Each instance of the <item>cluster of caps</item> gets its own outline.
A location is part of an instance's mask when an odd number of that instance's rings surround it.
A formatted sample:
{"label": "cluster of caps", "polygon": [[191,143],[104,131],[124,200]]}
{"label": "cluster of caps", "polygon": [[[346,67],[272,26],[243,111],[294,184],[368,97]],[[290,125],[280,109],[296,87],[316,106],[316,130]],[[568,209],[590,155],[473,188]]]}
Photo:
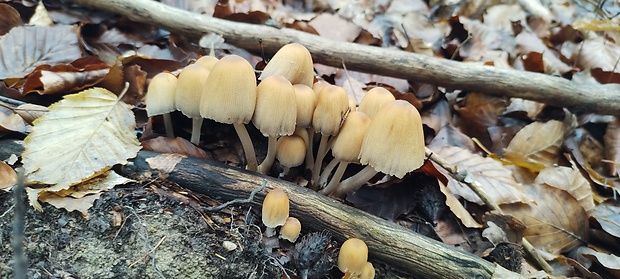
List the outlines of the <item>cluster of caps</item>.
{"label": "cluster of caps", "polygon": [[[420,167],[424,160],[424,140],[420,115],[414,106],[405,101],[395,99],[389,91],[381,87],[372,88],[364,97],[358,107],[342,87],[315,80],[312,58],[308,50],[300,44],[292,43],[282,47],[269,62],[259,77],[258,86],[254,69],[247,60],[235,55],[227,55],[220,59],[209,56],[200,58],[195,63],[184,68],[177,77],[169,73],[161,73],[155,76],[149,84],[146,101],[147,115],[167,114],[176,110],[193,119],[192,142],[198,145],[202,118],[207,118],[222,123],[233,124],[243,145],[247,162],[247,169],[267,173],[277,157],[284,170],[304,164],[312,173],[311,186],[315,189],[323,188],[322,193],[341,196],[358,188],[379,172],[401,178],[407,173]],[[244,126],[251,121],[269,141],[266,158],[258,165],[253,145]],[[362,172],[341,182],[342,175],[349,163],[368,165]],[[324,170],[321,163],[331,148],[334,159]],[[315,134],[321,139],[317,151],[313,150]]]}

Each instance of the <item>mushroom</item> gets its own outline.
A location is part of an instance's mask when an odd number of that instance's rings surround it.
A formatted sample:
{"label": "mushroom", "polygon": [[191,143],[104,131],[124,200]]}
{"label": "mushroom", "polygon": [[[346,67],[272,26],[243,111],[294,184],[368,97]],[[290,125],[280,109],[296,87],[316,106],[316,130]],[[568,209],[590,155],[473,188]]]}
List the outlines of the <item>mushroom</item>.
{"label": "mushroom", "polygon": [[292,243],[296,241],[300,234],[301,230],[301,224],[299,220],[297,218],[293,217],[288,217],[285,222],[282,226],[280,230],[280,238],[287,240]]}
{"label": "mushroom", "polygon": [[332,195],[338,197],[357,189],[375,175],[380,172],[402,178],[405,174],[422,166],[425,156],[424,136],[420,114],[414,106],[403,100],[396,100],[379,110],[368,127],[363,140],[359,156],[360,164],[368,164],[365,168],[356,174],[342,181]]}
{"label": "mushroom", "polygon": [[258,171],[263,174],[267,173],[273,163],[276,156],[276,144],[278,136],[289,135],[294,134],[297,111],[295,92],[293,86],[287,79],[280,75],[275,75],[264,79],[258,86],[256,90],[257,97],[255,110],[252,121],[264,136],[268,137],[268,145],[267,154],[264,160],[258,167]]}
{"label": "mushroom", "polygon": [[396,100],[391,92],[386,89],[382,87],[375,87],[370,90],[365,94],[360,103],[358,110],[364,112],[368,117],[373,118],[377,111],[384,107],[386,105]]}
{"label": "mushroom", "polygon": [[276,53],[263,70],[258,80],[263,80],[271,76],[282,75],[292,83],[290,84],[303,84],[311,87],[314,80],[314,73],[312,57],[308,50],[302,45],[298,43],[292,43],[284,46],[279,50]]}
{"label": "mushroom", "polygon": [[361,273],[359,277],[361,279],[374,279],[375,277],[375,270],[371,262],[366,262],[363,267]]}
{"label": "mushroom", "polygon": [[318,93],[317,103],[312,120],[312,125],[314,130],[321,134],[321,138],[315,161],[312,177],[312,182],[315,186],[318,181],[323,159],[327,153],[328,149],[328,141],[329,137],[337,134],[340,128],[341,123],[349,108],[348,97],[346,91],[341,87],[333,85],[327,85]]}
{"label": "mushroom", "polygon": [[266,227],[265,233],[267,237],[271,237],[275,235],[275,230],[277,227],[285,224],[287,219],[289,216],[289,200],[287,194],[283,190],[279,189],[274,189],[267,194],[263,202],[262,213],[262,219],[263,223]]}
{"label": "mushroom", "polygon": [[324,187],[320,192],[326,196],[336,189],[349,163],[358,162],[358,158],[366,131],[372,120],[364,113],[359,111],[352,111],[347,116],[338,134],[334,139],[333,144],[331,148],[334,160],[339,162],[336,170],[329,183],[325,186],[325,184],[331,172],[327,166],[320,177],[319,182],[320,186]]}
{"label": "mushroom", "polygon": [[245,152],[247,162],[246,169],[256,171],[258,166],[254,149],[251,139],[244,124],[249,123],[253,116],[256,103],[256,81],[254,71],[250,63],[238,55],[228,55],[219,60],[214,66],[207,80],[204,89],[204,94],[200,100],[200,115],[205,118],[211,119],[217,122],[228,124],[232,124],[239,137]]}
{"label": "mushroom", "polygon": [[174,138],[174,134],[172,124],[170,113],[176,110],[175,103],[175,94],[177,79],[174,75],[168,72],[163,72],[154,76],[149,83],[145,102],[147,115],[150,117],[157,115],[163,115],[166,134],[167,137]]}
{"label": "mushroom", "polygon": [[355,276],[359,276],[361,274],[364,267],[368,259],[368,248],[364,241],[360,239],[356,238],[348,238],[342,245],[338,257],[338,267],[341,272]]}
{"label": "mushroom", "polygon": [[196,60],[195,64],[198,64],[203,66],[210,70],[212,70],[212,69],[219,60],[216,57],[212,56],[202,56],[202,57],[197,60]]}
{"label": "mushroom", "polygon": [[204,66],[196,64],[192,64],[184,68],[179,75],[175,92],[175,101],[176,109],[182,112],[183,114],[192,119],[192,127],[191,142],[197,145],[199,144],[200,136],[200,132],[203,120],[200,111],[201,104],[197,100],[201,99],[210,71]]}
{"label": "mushroom", "polygon": [[290,168],[296,167],[302,164],[304,160],[306,153],[306,145],[305,140],[301,137],[297,135],[293,135],[289,136],[283,136],[278,139],[277,144],[276,153],[276,157],[284,169],[280,176],[281,178],[289,172]]}
{"label": "mushroom", "polygon": [[317,99],[317,95],[312,88],[302,84],[293,85],[295,91],[297,106],[297,122],[296,124],[297,130],[302,129],[306,131],[309,137],[306,140],[306,168],[312,169],[314,165],[313,146],[313,139],[314,131],[311,127],[313,114],[316,107]]}

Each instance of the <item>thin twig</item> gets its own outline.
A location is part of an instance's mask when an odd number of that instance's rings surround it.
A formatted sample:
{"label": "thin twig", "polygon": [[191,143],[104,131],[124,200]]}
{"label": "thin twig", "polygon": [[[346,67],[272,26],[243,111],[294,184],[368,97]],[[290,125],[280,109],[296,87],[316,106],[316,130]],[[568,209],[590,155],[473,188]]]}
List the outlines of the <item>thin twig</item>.
{"label": "thin twig", "polygon": [[144,254],[142,257],[135,261],[127,267],[131,268],[132,267],[139,262],[145,258],[150,254],[154,252],[162,243],[166,237],[165,234],[152,249]]}
{"label": "thin twig", "polygon": [[262,185],[258,188],[251,192],[248,198],[244,199],[235,199],[227,202],[218,206],[212,207],[204,207],[203,210],[209,212],[216,212],[220,211],[225,208],[232,205],[241,204],[251,203],[257,193],[261,191],[266,187],[267,181],[268,180],[263,179]]}

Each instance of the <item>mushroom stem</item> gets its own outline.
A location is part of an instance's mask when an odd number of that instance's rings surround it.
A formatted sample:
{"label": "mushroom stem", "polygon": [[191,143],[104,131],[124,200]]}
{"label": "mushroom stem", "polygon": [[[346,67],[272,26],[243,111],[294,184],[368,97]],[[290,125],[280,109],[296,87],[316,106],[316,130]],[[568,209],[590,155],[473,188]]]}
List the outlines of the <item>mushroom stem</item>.
{"label": "mushroom stem", "polygon": [[268,172],[272,165],[275,159],[276,155],[277,138],[274,136],[269,136],[268,139],[268,145],[267,154],[265,158],[262,163],[258,166],[258,172],[262,174],[266,174]]}
{"label": "mushroom stem", "polygon": [[312,186],[314,190],[316,190],[321,169],[323,159],[327,153],[328,147],[328,143],[329,135],[325,135],[321,134],[321,138],[313,170],[312,177]]}
{"label": "mushroom stem", "polygon": [[278,178],[282,179],[283,178],[290,172],[290,167],[284,166],[283,165],[283,170],[278,176]]}
{"label": "mushroom stem", "polygon": [[352,192],[358,189],[366,182],[376,175],[379,172],[369,165],[366,166],[366,167],[356,174],[344,180],[340,184],[336,189],[330,196],[337,197],[341,197],[350,192]]}
{"label": "mushroom stem", "polygon": [[324,189],[320,191],[321,194],[328,195],[334,191],[339,184],[340,180],[342,177],[349,163],[340,161],[338,167],[335,172],[330,181]]}
{"label": "mushroom stem", "polygon": [[266,227],[265,234],[268,237],[272,237],[276,234],[276,230],[275,229],[277,228],[274,228]]}
{"label": "mushroom stem", "polygon": [[330,161],[321,174],[319,179],[318,181],[318,185],[319,189],[323,188],[328,184],[330,175],[338,164],[339,160],[333,157],[332,161]]}
{"label": "mushroom stem", "polygon": [[305,159],[306,169],[312,171],[314,167],[314,162],[313,145],[315,131],[313,127],[309,127],[307,128],[308,134],[308,140],[307,144],[306,155]]}
{"label": "mushroom stem", "polygon": [[169,138],[174,138],[174,134],[171,117],[170,113],[165,113],[161,116],[163,116],[166,135]]}
{"label": "mushroom stem", "polygon": [[192,127],[191,142],[196,145],[199,145],[201,130],[202,125],[203,121],[203,118],[199,117],[201,118],[192,118]]}
{"label": "mushroom stem", "polygon": [[257,161],[253,144],[245,126],[243,123],[233,123],[234,128],[237,133],[243,147],[246,159],[246,169],[253,171],[256,171],[258,167],[258,163]]}

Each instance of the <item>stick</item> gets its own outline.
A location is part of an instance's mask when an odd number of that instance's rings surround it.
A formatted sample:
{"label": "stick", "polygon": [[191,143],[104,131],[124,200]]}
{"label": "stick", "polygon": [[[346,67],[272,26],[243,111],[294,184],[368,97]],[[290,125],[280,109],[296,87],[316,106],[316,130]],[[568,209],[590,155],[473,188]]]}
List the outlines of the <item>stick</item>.
{"label": "stick", "polygon": [[69,0],[75,3],[87,7],[99,9],[123,15],[135,21],[156,25],[171,32],[199,37],[207,33],[215,33],[223,36],[226,42],[251,51],[260,52],[259,39],[263,42],[264,49],[273,53],[287,43],[298,42],[307,47],[312,54],[315,62],[335,67],[342,67],[342,61],[346,62],[348,70],[352,70],[378,74],[438,85],[448,88],[479,92],[497,96],[522,98],[568,108],[578,112],[592,112],[602,114],[620,115],[620,85],[587,85],[575,83],[562,78],[536,73],[504,69],[425,56],[403,51],[336,41],[295,30],[285,28],[277,29],[273,27],[234,22],[210,17],[182,10],[149,0]]}

